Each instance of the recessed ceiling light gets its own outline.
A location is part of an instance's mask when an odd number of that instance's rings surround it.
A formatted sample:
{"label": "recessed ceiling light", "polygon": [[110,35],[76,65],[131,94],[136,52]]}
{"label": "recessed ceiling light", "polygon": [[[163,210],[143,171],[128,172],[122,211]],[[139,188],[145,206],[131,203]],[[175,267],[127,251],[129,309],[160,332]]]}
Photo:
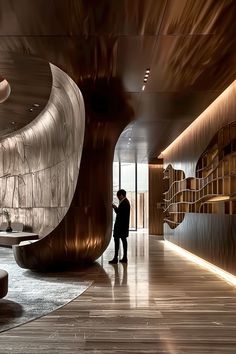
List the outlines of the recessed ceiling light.
{"label": "recessed ceiling light", "polygon": [[129,138],[129,141],[131,141],[131,138]]}
{"label": "recessed ceiling light", "polygon": [[147,82],[147,78],[144,78],[143,82],[144,80],[145,84]]}
{"label": "recessed ceiling light", "polygon": [[150,74],[148,73],[150,73],[150,69],[148,67],[146,70],[146,73]]}
{"label": "recessed ceiling light", "polygon": [[41,106],[37,103],[34,103],[33,105],[34,107],[38,107]]}
{"label": "recessed ceiling light", "polygon": [[145,89],[145,85],[142,86],[142,91],[146,90]]}

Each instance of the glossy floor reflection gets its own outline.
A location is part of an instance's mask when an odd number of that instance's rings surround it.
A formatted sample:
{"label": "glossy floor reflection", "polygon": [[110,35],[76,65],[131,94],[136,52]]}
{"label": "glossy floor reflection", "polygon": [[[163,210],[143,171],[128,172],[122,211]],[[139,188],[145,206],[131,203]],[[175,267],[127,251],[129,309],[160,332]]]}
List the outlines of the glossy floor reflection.
{"label": "glossy floor reflection", "polygon": [[108,261],[113,255],[113,241],[105,253],[96,264],[86,269],[72,271],[77,273],[80,280],[94,280],[93,284],[86,292],[66,306],[40,319],[6,332],[0,335],[0,353],[126,353],[168,353],[173,354],[212,353],[217,354],[236,353],[236,289],[215,275],[184,259],[155,237],[140,233],[132,233],[129,238],[129,264],[108,265]]}

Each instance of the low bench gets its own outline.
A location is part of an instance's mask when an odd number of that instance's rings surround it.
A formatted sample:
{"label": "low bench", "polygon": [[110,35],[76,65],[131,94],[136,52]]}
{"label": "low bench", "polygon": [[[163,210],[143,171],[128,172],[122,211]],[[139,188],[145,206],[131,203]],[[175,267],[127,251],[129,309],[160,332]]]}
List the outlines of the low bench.
{"label": "low bench", "polygon": [[8,273],[4,270],[0,269],[0,298],[1,298],[5,297],[8,291]]}
{"label": "low bench", "polygon": [[14,231],[12,232],[0,231],[0,246],[6,246],[11,247],[12,245],[16,245],[23,241],[33,240],[37,240],[39,238],[37,234],[28,232],[22,232]]}

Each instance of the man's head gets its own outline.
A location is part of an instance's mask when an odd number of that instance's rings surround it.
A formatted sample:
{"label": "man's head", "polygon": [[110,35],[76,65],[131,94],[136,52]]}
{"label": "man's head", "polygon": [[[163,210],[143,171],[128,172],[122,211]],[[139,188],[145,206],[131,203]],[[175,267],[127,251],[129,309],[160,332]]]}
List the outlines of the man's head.
{"label": "man's head", "polygon": [[117,197],[119,200],[120,201],[124,199],[125,197],[126,199],[126,191],[124,189],[120,189],[117,193]]}

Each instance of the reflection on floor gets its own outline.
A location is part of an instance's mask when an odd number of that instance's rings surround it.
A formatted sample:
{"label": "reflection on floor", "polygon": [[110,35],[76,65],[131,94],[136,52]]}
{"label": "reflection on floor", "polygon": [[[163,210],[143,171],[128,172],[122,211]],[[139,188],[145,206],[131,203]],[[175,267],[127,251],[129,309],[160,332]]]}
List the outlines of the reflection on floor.
{"label": "reflection on floor", "polygon": [[78,278],[70,275],[67,271],[66,275],[61,273],[43,274],[31,272],[18,267],[14,259],[12,249],[8,248],[0,247],[0,260],[1,268],[6,270],[9,275],[9,287],[7,296],[3,299],[0,300],[0,332],[4,331],[49,313],[66,304],[84,292],[91,284],[91,282],[80,282]]}
{"label": "reflection on floor", "polygon": [[113,257],[113,242],[98,263],[87,269],[80,271],[74,271],[81,280],[94,280],[94,284],[84,293],[74,301],[45,317],[6,332],[0,334],[0,353],[106,353],[152,353],[189,354],[196,353],[200,354],[212,353],[217,354],[236,353],[236,289],[213,274],[186,260],[165,245],[164,241],[159,241],[156,237],[134,232],[129,238],[129,262],[127,266],[123,264],[109,265],[107,261]]}

